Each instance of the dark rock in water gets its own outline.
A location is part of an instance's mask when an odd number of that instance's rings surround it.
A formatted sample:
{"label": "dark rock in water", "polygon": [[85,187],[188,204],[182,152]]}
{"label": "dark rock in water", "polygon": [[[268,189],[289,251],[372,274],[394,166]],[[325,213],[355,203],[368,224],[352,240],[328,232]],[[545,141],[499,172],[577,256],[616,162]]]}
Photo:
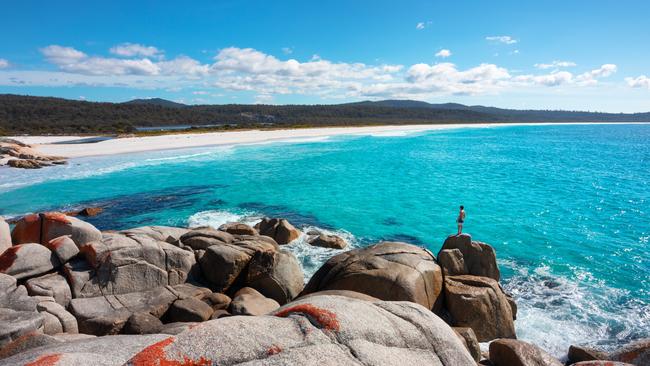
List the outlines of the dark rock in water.
{"label": "dark rock in water", "polygon": [[256,229],[260,231],[258,232],[262,235],[268,236],[274,239],[279,245],[287,244],[298,238],[300,236],[301,232],[285,219],[277,218],[268,218],[264,217],[261,222],[256,225]]}
{"label": "dark rock in water", "polygon": [[606,360],[608,355],[607,352],[600,351],[592,348],[571,345],[568,352],[568,361],[571,363],[575,363],[583,361]]}
{"label": "dark rock in water", "polygon": [[77,212],[79,213],[76,213],[81,216],[87,217],[96,216],[103,212],[104,210],[103,208],[99,207],[87,207]]}
{"label": "dark rock in water", "polygon": [[516,338],[512,312],[509,302],[498,283],[491,278],[465,275],[460,276],[445,276],[445,306],[452,318],[452,324],[455,326],[472,328],[480,342],[489,341],[498,338]]}
{"label": "dark rock in water", "polygon": [[29,169],[39,169],[45,166],[48,166],[43,162],[41,162],[37,160],[31,159],[12,159],[7,162],[7,165],[14,168]]}
{"label": "dark rock in water", "polygon": [[233,297],[233,299],[230,305],[230,313],[234,315],[263,315],[279,308],[280,304],[274,300],[264,296],[253,288],[245,287],[237,292]]}
{"label": "dark rock in water", "polygon": [[189,298],[176,300],[170,307],[165,316],[170,322],[200,322],[209,320],[214,311],[211,306],[200,300],[192,297]]}
{"label": "dark rock in water", "polygon": [[153,334],[160,333],[163,327],[163,323],[156,317],[148,313],[133,313],[128,319],[122,331],[125,334]]}
{"label": "dark rock in water", "polygon": [[342,238],[335,235],[319,234],[313,238],[308,241],[309,245],[315,246],[334,249],[343,249],[347,246],[347,242]]}
{"label": "dark rock in water", "polygon": [[22,279],[37,276],[53,269],[59,267],[60,263],[56,256],[49,249],[44,246],[39,244],[30,243],[15,245],[4,251],[0,257],[0,272],[14,277],[17,279]]}
{"label": "dark rock in water", "polygon": [[467,234],[449,236],[445,241],[441,250],[452,249],[459,249],[463,256],[463,259],[469,275],[488,277],[493,279],[499,282],[500,274],[496,261],[496,254],[494,250],[490,245],[480,242],[472,241],[471,236]]}
{"label": "dark rock in water", "polygon": [[254,228],[244,223],[233,222],[231,223],[227,223],[220,226],[219,230],[227,232],[234,235],[250,235],[254,236],[259,235],[258,231]]}
{"label": "dark rock in water", "polygon": [[436,264],[434,256],[427,250],[410,244],[393,242],[383,242],[372,246],[356,249],[336,255],[328,260],[312,277],[302,293],[306,294],[326,290],[349,290],[363,293],[382,300],[393,301],[409,301],[417,303],[435,311],[439,310],[442,305],[442,299],[441,295],[443,282],[441,268]]}
{"label": "dark rock in water", "polygon": [[614,351],[609,354],[608,359],[612,361],[624,362],[636,365],[650,365],[650,338],[638,340]]}
{"label": "dark rock in water", "polygon": [[490,361],[496,366],[562,366],[561,362],[537,347],[529,343],[512,339],[498,339],[490,343],[489,348],[489,353]]}
{"label": "dark rock in water", "polygon": [[70,235],[72,239],[78,247],[84,246],[88,243],[102,239],[102,235],[95,227],[88,223],[80,220],[74,217],[67,216],[62,213],[56,212],[48,212],[46,213],[27,215],[17,222],[12,234],[13,244],[32,243],[39,243],[45,245],[50,241],[61,236]]}
{"label": "dark rock in water", "polygon": [[463,327],[453,327],[453,329],[456,334],[462,342],[477,363],[481,358],[481,351],[479,343],[474,332],[471,328]]}

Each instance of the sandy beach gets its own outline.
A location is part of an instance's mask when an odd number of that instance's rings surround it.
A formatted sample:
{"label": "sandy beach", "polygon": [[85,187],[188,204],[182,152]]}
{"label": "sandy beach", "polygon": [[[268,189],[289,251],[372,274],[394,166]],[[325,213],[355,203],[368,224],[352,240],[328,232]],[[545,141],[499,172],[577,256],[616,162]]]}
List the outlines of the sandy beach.
{"label": "sandy beach", "polygon": [[[60,144],[66,142],[87,138],[90,136],[17,136],[11,137],[32,145],[44,154],[73,158],[133,153],[151,151],[225,145],[254,144],[285,141],[313,140],[324,139],[332,136],[351,135],[397,136],[420,132],[460,128],[481,128],[520,125],[533,125],[529,123],[506,124],[475,123],[477,124],[412,125],[388,126],[313,128],[269,130],[254,130],[188,134],[169,134],[157,136],[119,138],[93,143]],[[537,123],[534,125],[547,125],[552,123]]]}

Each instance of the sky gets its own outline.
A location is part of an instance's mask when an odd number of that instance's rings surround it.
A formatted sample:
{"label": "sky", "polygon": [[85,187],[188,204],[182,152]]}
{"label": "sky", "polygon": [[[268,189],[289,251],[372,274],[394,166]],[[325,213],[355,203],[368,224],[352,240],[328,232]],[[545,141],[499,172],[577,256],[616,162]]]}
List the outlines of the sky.
{"label": "sky", "polygon": [[618,112],[650,112],[650,1],[565,0],[561,1],[326,1],[117,1],[0,1],[0,93],[52,96],[81,100],[121,102],[137,98],[158,97],[189,104],[263,103],[268,104],[332,104],[365,100],[414,99],[436,103],[451,102],[522,109],[552,109]]}

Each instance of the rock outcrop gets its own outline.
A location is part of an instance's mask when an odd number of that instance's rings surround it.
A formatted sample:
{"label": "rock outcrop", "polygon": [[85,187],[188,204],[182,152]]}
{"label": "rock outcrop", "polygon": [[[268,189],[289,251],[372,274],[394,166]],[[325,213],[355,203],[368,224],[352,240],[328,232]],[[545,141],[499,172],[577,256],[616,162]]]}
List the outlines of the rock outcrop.
{"label": "rock outcrop", "polygon": [[29,145],[20,142],[20,141],[12,139],[0,137],[0,165],[6,164],[10,167],[28,169],[35,169],[55,165],[65,164],[66,162],[64,157],[50,156],[38,152]]}
{"label": "rock outcrop", "polygon": [[445,277],[444,291],[445,306],[451,316],[451,323],[455,326],[472,328],[480,342],[489,341],[498,338],[516,338],[512,311],[508,300],[497,282],[491,278],[466,275]]}
{"label": "rock outcrop", "polygon": [[22,279],[37,276],[53,269],[59,267],[60,263],[55,254],[43,245],[33,243],[15,245],[4,251],[0,258],[0,273],[8,274],[18,279]]}
{"label": "rock outcrop", "polygon": [[101,240],[102,234],[93,226],[77,218],[68,216],[59,212],[48,212],[37,214],[27,215],[17,222],[12,234],[13,245],[27,243],[39,243],[44,245],[48,244],[51,240],[59,237],[69,235],[76,245],[80,248],[90,242]]}
{"label": "rock outcrop", "polygon": [[338,236],[334,235],[322,234],[318,234],[309,239],[308,242],[310,245],[320,247],[335,249],[343,249],[347,246],[347,242],[342,238]]}
{"label": "rock outcrop", "polygon": [[489,356],[490,360],[494,366],[563,366],[561,362],[539,348],[529,343],[512,339],[498,339],[490,343],[489,348]]}
{"label": "rock outcrop", "polygon": [[466,234],[449,236],[445,241],[440,251],[458,249],[462,255],[462,261],[464,265],[465,273],[455,273],[458,274],[467,274],[471,275],[491,278],[497,281],[500,279],[500,273],[496,261],[496,254],[493,248],[489,245],[481,242],[473,241],[470,235]]}
{"label": "rock outcrop", "polygon": [[372,246],[356,249],[336,255],[328,260],[314,275],[304,289],[303,294],[307,294],[325,290],[348,290],[363,293],[382,300],[393,301],[409,301],[417,303],[429,309],[436,311],[442,306],[442,292],[443,280],[441,268],[437,265],[434,256],[427,250],[410,244],[395,242],[383,242]]}
{"label": "rock outcrop", "polygon": [[255,227],[261,235],[267,236],[273,238],[279,245],[287,244],[298,238],[302,233],[285,219],[275,218],[263,218]]}
{"label": "rock outcrop", "polygon": [[610,353],[607,358],[608,360],[620,362],[624,362],[636,365],[650,365],[650,338],[642,339],[629,344]]}

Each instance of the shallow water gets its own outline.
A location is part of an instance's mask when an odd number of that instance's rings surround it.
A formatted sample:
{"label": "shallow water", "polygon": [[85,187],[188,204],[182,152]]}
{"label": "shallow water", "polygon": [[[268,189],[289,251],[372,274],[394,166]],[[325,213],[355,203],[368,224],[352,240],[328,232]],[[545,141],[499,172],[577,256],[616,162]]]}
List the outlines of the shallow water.
{"label": "shallow water", "polygon": [[[504,287],[518,299],[519,315],[516,325],[519,338],[535,342],[558,356],[564,354],[571,343],[598,345],[605,348],[650,335],[650,219],[650,125],[552,125],[444,130],[404,136],[336,137],[326,141],[209,148],[77,159],[67,166],[30,171],[0,169],[0,215],[11,215],[47,209],[62,209],[91,205],[106,206],[106,212],[88,221],[103,229],[118,229],[150,224],[179,225],[218,224],[234,220],[254,221],[262,215],[285,217],[302,227],[313,226],[342,233],[357,247],[381,240],[400,240],[426,246],[436,253],[447,234],[453,233],[458,204],[464,204],[467,211],[466,230],[475,238],[495,246],[503,274]],[[302,262],[307,276],[335,251],[308,247],[301,240],[289,246]]]}

